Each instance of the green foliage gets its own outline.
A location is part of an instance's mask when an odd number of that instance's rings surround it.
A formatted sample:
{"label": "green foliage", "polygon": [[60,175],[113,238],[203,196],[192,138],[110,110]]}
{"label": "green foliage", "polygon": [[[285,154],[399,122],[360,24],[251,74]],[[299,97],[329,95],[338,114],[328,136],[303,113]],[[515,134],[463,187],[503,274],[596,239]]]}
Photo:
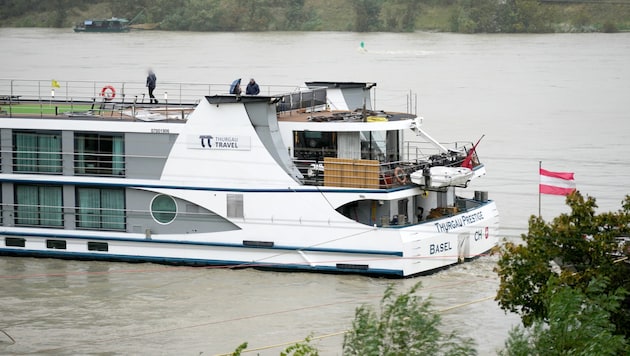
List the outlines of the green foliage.
{"label": "green foliage", "polygon": [[416,28],[416,20],[420,12],[420,5],[418,1],[412,0],[386,0],[383,4],[380,16],[382,18],[383,28],[388,31],[403,32],[413,32]]}
{"label": "green foliage", "polygon": [[619,32],[618,28],[617,27],[614,23],[610,21],[606,21],[603,25],[602,28],[602,32],[607,33],[614,33]]}
{"label": "green foliage", "polygon": [[232,356],[239,356],[243,353],[241,352],[246,349],[248,345],[248,343],[246,342],[244,342],[236,348],[234,352],[229,355]]}
{"label": "green foliage", "polygon": [[308,22],[309,15],[304,8],[304,0],[289,0],[285,18],[284,27],[288,30],[299,30],[302,28],[302,24]]}
{"label": "green foliage", "polygon": [[139,15],[134,23],[154,23],[164,30],[213,31],[259,31],[314,30],[367,32],[371,31],[412,32],[418,30],[449,30],[462,33],[497,32],[509,33],[518,32],[591,31],[613,32],[630,29],[630,6],[613,2],[553,3],[534,0],[292,0],[50,0],[3,0],[0,9],[0,26],[13,27],[27,26],[50,27],[66,27],[90,18],[122,17],[132,19]]}
{"label": "green foliage", "polygon": [[[505,243],[501,249],[502,254],[497,264],[496,271],[501,279],[497,299],[502,309],[520,314],[525,326],[531,326],[536,321],[549,319],[549,306],[547,302],[550,287],[549,280],[557,275],[559,285],[575,288],[578,291],[586,293],[592,280],[605,277],[610,280],[603,292],[610,293],[622,288],[630,291],[630,265],[619,256],[625,256],[626,251],[616,238],[630,235],[630,195],[622,203],[623,209],[615,213],[595,214],[596,203],[593,197],[584,198],[578,191],[566,197],[566,203],[571,209],[570,214],[562,214],[549,223],[538,217],[530,216],[528,233],[521,236],[525,244]],[[630,298],[626,297],[622,302],[622,307],[611,314],[610,318],[617,328],[615,332],[627,335],[630,331]]]}
{"label": "green foliage", "polygon": [[445,335],[439,329],[441,322],[439,315],[431,311],[431,302],[415,295],[421,284],[417,283],[406,293],[395,296],[393,286],[389,286],[385,292],[380,305],[380,313],[375,312],[372,308],[365,306],[358,307],[355,312],[355,318],[352,324],[352,329],[344,336],[343,349],[343,355],[476,355],[472,340],[461,338],[454,332]]}
{"label": "green foliage", "polygon": [[311,337],[307,337],[303,342],[297,343],[288,347],[280,353],[280,356],[318,356],[319,354],[318,350],[310,344]]}
{"label": "green foliage", "polygon": [[596,278],[591,281],[584,292],[565,285],[558,285],[558,278],[552,277],[547,286],[545,304],[549,314],[546,321],[536,320],[528,330],[520,327],[511,330],[504,350],[499,354],[505,356],[552,355],[621,355],[630,352],[626,339],[621,335],[615,335],[615,326],[610,320],[610,313],[618,310],[627,292],[620,288],[610,293],[606,293],[608,282],[606,278]]}
{"label": "green foliage", "polygon": [[552,12],[537,0],[508,0],[504,1],[488,0],[460,0],[458,9],[451,18],[451,28],[454,32],[473,33],[477,33],[481,32],[490,33],[503,32],[507,33],[522,32],[551,32],[551,22],[550,17]]}
{"label": "green foliage", "polygon": [[[299,342],[286,348],[285,350],[280,352],[280,356],[318,356],[319,354],[318,350],[314,346],[310,345],[311,337],[307,337],[303,342]],[[229,355],[231,356],[241,356],[242,352],[247,349],[248,343],[244,342],[235,349],[236,350]]]}
{"label": "green foliage", "polygon": [[357,32],[361,32],[378,31],[381,27],[379,18],[381,9],[382,1],[380,0],[352,0],[352,3],[355,14],[355,25],[354,30]]}

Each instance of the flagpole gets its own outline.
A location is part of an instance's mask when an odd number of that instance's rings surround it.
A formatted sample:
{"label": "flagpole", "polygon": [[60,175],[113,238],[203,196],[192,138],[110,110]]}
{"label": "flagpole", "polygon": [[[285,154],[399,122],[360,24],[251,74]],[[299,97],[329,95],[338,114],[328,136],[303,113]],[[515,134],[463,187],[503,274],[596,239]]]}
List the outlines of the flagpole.
{"label": "flagpole", "polygon": [[[540,186],[540,182],[539,183],[539,187],[538,202],[538,206],[539,218],[541,218],[541,197]],[[542,161],[539,161],[539,174],[538,172],[539,180],[540,180],[540,171],[542,167]]]}

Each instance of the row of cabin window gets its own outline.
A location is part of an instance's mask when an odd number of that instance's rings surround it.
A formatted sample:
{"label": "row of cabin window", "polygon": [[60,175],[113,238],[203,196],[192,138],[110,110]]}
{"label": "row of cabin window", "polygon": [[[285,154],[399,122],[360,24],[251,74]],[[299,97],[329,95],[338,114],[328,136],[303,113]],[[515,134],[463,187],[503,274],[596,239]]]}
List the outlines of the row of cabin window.
{"label": "row of cabin window", "polygon": [[[74,173],[78,175],[103,175],[124,176],[125,172],[124,147],[124,138],[122,134],[118,135],[89,133],[74,133]],[[61,174],[63,169],[63,152],[60,132],[13,131],[13,171],[25,173],[56,173]]]}
{"label": "row of cabin window", "polygon": [[[126,230],[125,189],[110,188],[76,187],[76,205],[74,212],[76,219],[76,227],[85,229]],[[14,203],[13,208],[15,225],[20,226],[64,227],[64,216],[63,191],[62,186],[46,185],[16,185],[14,187]],[[3,210],[8,208],[3,205]]]}
{"label": "row of cabin window", "polygon": [[[9,237],[5,237],[5,247],[26,247],[26,238]],[[91,241],[87,242],[88,251],[108,251],[108,243],[104,242],[96,242]],[[66,240],[54,239],[47,239],[46,244],[47,248],[52,249],[66,249]]]}

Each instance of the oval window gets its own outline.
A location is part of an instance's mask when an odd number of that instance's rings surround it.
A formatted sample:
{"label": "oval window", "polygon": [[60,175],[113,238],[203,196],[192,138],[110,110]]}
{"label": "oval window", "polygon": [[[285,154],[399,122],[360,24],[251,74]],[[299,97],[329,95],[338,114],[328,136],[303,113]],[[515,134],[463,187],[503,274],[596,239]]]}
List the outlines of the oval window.
{"label": "oval window", "polygon": [[170,196],[161,194],[154,197],[151,203],[150,211],[152,216],[154,220],[161,224],[168,224],[172,222],[175,218],[177,213],[177,205],[174,199]]}

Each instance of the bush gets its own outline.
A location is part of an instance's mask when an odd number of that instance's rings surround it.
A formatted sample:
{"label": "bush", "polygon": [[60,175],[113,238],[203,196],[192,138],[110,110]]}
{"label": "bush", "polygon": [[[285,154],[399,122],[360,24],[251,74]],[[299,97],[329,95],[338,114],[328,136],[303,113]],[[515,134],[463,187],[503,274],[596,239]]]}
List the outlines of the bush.
{"label": "bush", "polygon": [[439,315],[431,311],[431,302],[413,294],[422,286],[418,283],[405,293],[395,297],[391,284],[386,290],[380,304],[380,314],[369,307],[363,306],[357,308],[351,330],[344,336],[343,349],[343,355],[477,355],[472,339],[458,337],[455,332],[445,335],[439,329],[441,322]]}

